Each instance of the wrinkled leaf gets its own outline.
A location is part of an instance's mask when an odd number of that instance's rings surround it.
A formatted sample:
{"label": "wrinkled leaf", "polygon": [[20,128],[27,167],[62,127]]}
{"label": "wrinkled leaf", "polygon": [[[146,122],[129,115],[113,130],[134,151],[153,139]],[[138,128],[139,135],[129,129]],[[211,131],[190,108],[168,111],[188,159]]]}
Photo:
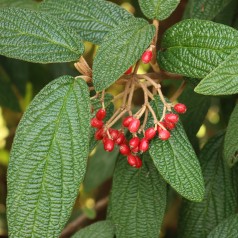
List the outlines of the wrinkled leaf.
{"label": "wrinkled leaf", "polygon": [[238,231],[238,214],[235,214],[222,221],[208,236],[208,238],[233,238],[237,237]]}
{"label": "wrinkled leaf", "polygon": [[63,62],[74,61],[78,59],[84,50],[83,44],[77,34],[67,27],[64,24],[54,17],[44,13],[30,10],[17,8],[4,8],[0,10],[0,54],[9,57],[32,62],[42,63]]}
{"label": "wrinkled leaf", "polygon": [[237,206],[235,184],[237,180],[232,170],[227,167],[225,162],[222,157],[222,147],[224,136],[224,134],[220,134],[209,141],[202,150],[200,157],[200,161],[205,181],[206,191],[204,200],[200,203],[195,203],[187,201],[184,201],[182,208],[179,230],[180,230],[179,234],[181,238],[190,238],[207,237],[210,231],[225,218],[235,212]]}
{"label": "wrinkled leaf", "polygon": [[238,31],[228,26],[208,21],[200,20],[190,19],[179,22],[167,30],[162,40],[162,46],[163,50],[158,54],[158,59],[161,67],[167,71],[184,75],[189,77],[200,78],[204,78],[226,60],[229,55],[235,50],[238,49]]}
{"label": "wrinkled leaf", "polygon": [[184,14],[184,18],[194,18],[207,20],[211,20],[225,7],[232,1],[230,0],[189,0]]}
{"label": "wrinkled leaf", "polygon": [[39,4],[36,1],[32,0],[20,0],[22,1],[16,0],[1,0],[0,4],[0,8],[9,7],[18,7],[25,8],[36,9]]}
{"label": "wrinkled leaf", "polygon": [[100,46],[95,58],[93,66],[93,81],[96,91],[100,91],[107,88],[117,80],[131,65],[135,64],[137,60],[139,60],[144,51],[148,48],[153,37],[155,32],[155,29],[153,25],[149,25],[147,21],[137,18],[132,18],[119,24],[118,27],[113,30],[105,37],[103,42]]}
{"label": "wrinkled leaf", "polygon": [[153,164],[151,158],[147,155],[143,155],[143,164],[142,168],[138,169],[129,166],[124,156],[119,157],[116,166],[113,178],[113,184],[109,208],[109,219],[111,219],[115,226],[117,238],[123,238],[127,237],[134,238],[145,238],[143,237],[152,238],[159,237],[161,225],[163,220],[166,204],[167,191],[166,190],[166,184],[157,171]]}
{"label": "wrinkled leaf", "polygon": [[238,103],[235,107],[233,112],[232,112],[225,137],[224,146],[224,157],[229,166],[233,166],[237,161],[238,163],[238,139],[237,135],[238,131]]}
{"label": "wrinkled leaf", "polygon": [[238,50],[232,52],[228,57],[204,78],[198,85],[195,89],[195,92],[202,94],[209,95],[229,95],[238,93]]}
{"label": "wrinkled leaf", "polygon": [[139,0],[139,2],[141,9],[145,15],[147,17],[150,19],[154,19],[163,20],[170,16],[174,10],[175,10],[178,5],[180,1],[181,0]]}
{"label": "wrinkled leaf", "polygon": [[[166,141],[163,141],[157,138],[151,141],[151,145],[149,151],[150,154],[156,167],[165,180],[180,194],[184,197],[192,201],[201,201],[204,196],[204,184],[200,166],[196,155],[184,131],[182,124],[179,121],[175,129],[172,130],[170,139]],[[159,119],[159,115],[162,115],[162,109],[163,111],[162,102],[155,96],[155,100],[151,102],[151,105]],[[149,122],[151,125],[153,122],[153,118]]]}
{"label": "wrinkled leaf", "polygon": [[65,22],[77,32],[82,38],[84,40],[92,42],[96,44],[100,44],[107,33],[117,26],[120,21],[128,19],[133,17],[130,13],[125,10],[117,5],[108,1],[102,0],[64,0],[45,0],[41,5],[40,9],[49,13],[61,19]]}
{"label": "wrinkled leaf", "polygon": [[23,117],[18,127],[10,157],[10,162],[8,172],[8,197],[7,204],[9,232],[11,237],[58,237],[69,217],[79,190],[79,186],[85,174],[89,144],[89,131],[90,113],[89,94],[87,85],[83,80],[74,78],[70,76],[64,76],[55,80],[45,87],[35,98],[30,105]]}
{"label": "wrinkled leaf", "polygon": [[71,237],[74,238],[112,238],[114,237],[114,228],[113,224],[109,221],[99,221],[81,230]]}

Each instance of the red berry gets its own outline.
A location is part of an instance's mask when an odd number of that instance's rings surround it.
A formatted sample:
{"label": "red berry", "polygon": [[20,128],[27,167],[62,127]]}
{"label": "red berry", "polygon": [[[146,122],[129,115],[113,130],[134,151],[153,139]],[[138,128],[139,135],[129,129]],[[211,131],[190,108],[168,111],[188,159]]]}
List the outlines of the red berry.
{"label": "red berry", "polygon": [[135,137],[131,139],[130,138],[129,145],[131,148],[135,148],[139,146],[140,142],[140,139],[137,137]]}
{"label": "red berry", "polygon": [[109,132],[111,137],[114,141],[118,138],[119,132],[118,130],[111,128],[110,127]]}
{"label": "red berry", "polygon": [[140,168],[142,166],[142,162],[140,158],[137,156],[132,155],[128,155],[127,158],[128,164],[133,167]]}
{"label": "red berry", "polygon": [[136,147],[132,148],[131,147],[131,151],[134,153],[138,153],[139,151],[139,146]]}
{"label": "red berry", "polygon": [[128,127],[128,130],[132,133],[133,133],[137,132],[140,126],[140,120],[135,118],[133,118],[133,119],[130,123]]}
{"label": "red berry", "polygon": [[176,124],[168,121],[165,122],[165,127],[170,130],[173,130],[176,126]]}
{"label": "red berry", "polygon": [[98,129],[102,128],[104,123],[102,122],[104,121],[99,120],[95,117],[91,119],[91,126],[95,128],[99,128]]}
{"label": "red berry", "polygon": [[163,119],[167,122],[171,122],[176,124],[178,122],[179,118],[180,117],[176,114],[172,113],[169,113],[165,115],[165,119]]}
{"label": "red berry", "polygon": [[113,151],[114,147],[115,144],[113,140],[108,138],[105,138],[104,143],[104,150],[109,152]]}
{"label": "red berry", "polygon": [[174,106],[174,110],[178,113],[183,114],[185,113],[187,109],[186,105],[182,104],[183,103],[179,103]]}
{"label": "red berry", "polygon": [[[167,127],[166,126],[165,122],[161,121],[160,121],[157,128],[158,133],[161,133],[159,132],[166,129],[163,129]],[[163,125],[164,128],[162,128]]]}
{"label": "red berry", "polygon": [[151,50],[146,50],[143,54],[141,58],[141,59],[144,64],[148,64],[151,60],[153,56],[153,54]]}
{"label": "red berry", "polygon": [[119,150],[122,155],[129,155],[130,153],[130,149],[128,145],[124,144],[120,145],[120,146]]}
{"label": "red berry", "polygon": [[102,108],[98,110],[96,114],[96,118],[99,120],[103,120],[105,118],[106,114],[106,110]]}
{"label": "red berry", "polygon": [[144,152],[148,150],[149,148],[149,142],[146,138],[142,138],[139,146],[139,150],[142,152]]}
{"label": "red berry", "polygon": [[159,138],[162,140],[168,140],[170,137],[170,132],[166,130],[161,130],[159,133]]}
{"label": "red berry", "polygon": [[156,134],[156,130],[152,127],[147,129],[146,128],[145,134],[145,138],[148,140],[150,140],[154,138]]}
{"label": "red berry", "polygon": [[124,143],[126,138],[125,139],[125,135],[121,132],[119,132],[119,134],[116,140],[115,141],[116,144],[120,145]]}
{"label": "red berry", "polygon": [[94,136],[95,140],[102,140],[104,135],[104,129],[102,128],[100,129],[98,129],[95,134]]}
{"label": "red berry", "polygon": [[133,67],[132,66],[123,74],[127,74],[128,75],[132,73]]}
{"label": "red berry", "polygon": [[130,123],[133,119],[133,116],[129,116],[125,118],[124,117],[123,123],[122,123],[124,127],[128,127]]}

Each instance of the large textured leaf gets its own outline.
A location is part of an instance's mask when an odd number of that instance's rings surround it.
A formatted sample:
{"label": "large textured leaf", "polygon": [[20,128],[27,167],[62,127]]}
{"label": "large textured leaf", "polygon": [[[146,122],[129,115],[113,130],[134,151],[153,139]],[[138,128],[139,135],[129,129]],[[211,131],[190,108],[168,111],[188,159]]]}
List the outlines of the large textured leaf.
{"label": "large textured leaf", "polygon": [[181,220],[179,233],[181,238],[199,238],[206,237],[213,228],[226,217],[235,212],[237,204],[235,185],[237,181],[234,176],[233,171],[228,168],[222,157],[222,147],[224,135],[220,134],[209,141],[202,150],[200,157],[200,161],[205,179],[206,192],[204,200],[200,203],[196,203],[185,201],[182,208]]}
{"label": "large textured leaf", "polygon": [[234,94],[238,93],[238,48],[237,50],[230,54],[227,58],[212,71],[201,81],[195,89],[195,92],[207,95],[227,95]]}
{"label": "large textured leaf", "polygon": [[206,76],[223,62],[224,62],[229,55],[236,49],[238,49],[238,31],[230,27],[224,25],[203,20],[189,19],[180,22],[168,29],[165,34],[162,41],[162,47],[163,49],[158,55],[160,66],[165,70],[175,73],[181,74],[189,77],[202,78]]}
{"label": "large textured leaf", "polygon": [[22,1],[16,0],[1,0],[0,4],[0,8],[7,7],[17,7],[35,9],[39,5],[36,1],[32,0],[20,0]]}
{"label": "large textured leaf", "polygon": [[229,166],[233,166],[237,161],[238,163],[238,135],[237,137],[238,129],[238,103],[235,107],[233,112],[232,112],[225,137],[224,146],[224,157],[227,162]]}
{"label": "large textured leaf", "polygon": [[63,22],[59,22],[59,20],[47,14],[30,10],[15,8],[4,8],[0,10],[0,54],[9,57],[32,62],[44,63],[59,62],[65,62],[77,60],[84,51],[84,46],[77,34],[64,25]]}
{"label": "large textured leaf", "polygon": [[112,238],[114,237],[114,227],[111,221],[99,221],[81,230],[71,237],[74,238]]}
{"label": "large textured leaf", "polygon": [[208,238],[233,238],[237,237],[238,231],[238,214],[236,214],[229,217],[223,221],[213,230],[212,231],[208,236]]}
{"label": "large textured leaf", "polygon": [[181,0],[139,0],[139,2],[141,9],[145,15],[147,17],[150,19],[154,19],[163,20],[170,16],[173,11],[175,10],[178,5],[180,1]]}
{"label": "large textured leaf", "polygon": [[128,20],[124,21],[120,24],[105,37],[103,42],[100,46],[95,58],[93,66],[93,81],[96,91],[100,91],[108,87],[113,83],[132,65],[140,58],[142,54],[147,48],[150,44],[155,32],[155,29],[153,25],[149,25],[144,19],[133,18]]}
{"label": "large textured leaf", "polygon": [[24,115],[19,125],[11,153],[8,174],[8,201],[7,199],[9,232],[11,237],[58,237],[62,229],[69,217],[76,198],[78,193],[79,186],[84,176],[88,152],[90,115],[89,93],[86,83],[80,79],[75,79],[70,76],[64,76],[55,80],[45,87],[35,98]]}
{"label": "large textured leaf", "polygon": [[0,64],[0,106],[9,108],[10,109],[14,111],[21,111],[19,103],[15,93],[14,93],[12,85],[8,76]]}
{"label": "large textured leaf", "polygon": [[184,14],[184,18],[195,18],[207,20],[211,20],[227,5],[232,1],[230,0],[189,0]]}
{"label": "large textured leaf", "polygon": [[112,193],[110,198],[109,217],[113,222],[115,226],[117,238],[123,238],[127,237],[134,238],[145,238],[143,237],[152,238],[159,237],[160,229],[162,223],[166,205],[166,184],[159,174],[154,166],[150,157],[145,155],[143,159],[143,165],[141,169],[136,169],[129,166],[126,161],[125,157],[119,157],[114,174],[113,181]]}
{"label": "large textured leaf", "polygon": [[130,13],[125,10],[117,5],[108,1],[102,0],[77,0],[79,1],[71,0],[45,0],[41,5],[40,9],[58,17],[68,24],[70,26],[85,40],[92,42],[96,44],[100,44],[107,33],[117,26],[120,21],[133,17]]}
{"label": "large textured leaf", "polygon": [[184,103],[187,107],[187,112],[184,114],[180,115],[180,118],[182,122],[187,135],[194,149],[197,145],[197,140],[196,135],[198,131],[204,120],[209,108],[211,99],[207,96],[201,95],[194,92],[193,88],[189,85],[188,85],[181,96],[179,98],[179,102]]}
{"label": "large textured leaf", "polygon": [[[181,123],[179,122],[174,130],[171,131],[171,137],[168,141],[163,141],[157,138],[152,141],[151,146],[149,152],[153,160],[156,167],[166,181],[180,194],[186,198],[193,201],[202,201],[204,194],[204,184],[200,166],[196,155],[188,139]],[[162,115],[162,109],[163,109],[161,101],[156,97],[154,101],[151,102],[151,106],[152,106],[157,115]],[[154,121],[151,119],[150,123]]]}

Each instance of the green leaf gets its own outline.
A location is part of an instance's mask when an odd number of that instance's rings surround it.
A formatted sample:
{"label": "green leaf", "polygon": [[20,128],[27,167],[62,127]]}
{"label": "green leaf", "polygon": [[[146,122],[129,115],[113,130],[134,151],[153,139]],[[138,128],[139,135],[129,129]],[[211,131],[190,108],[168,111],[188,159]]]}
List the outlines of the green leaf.
{"label": "green leaf", "polygon": [[90,156],[88,161],[87,170],[83,184],[84,186],[84,190],[88,193],[95,189],[108,179],[112,177],[116,161],[116,159],[118,155],[118,150],[114,149],[111,153],[105,152],[102,142],[95,149]]}
{"label": "green leaf", "polygon": [[238,104],[237,104],[234,109],[234,110],[231,115],[227,129],[224,142],[224,158],[228,164],[229,166],[233,166],[237,161],[238,163],[238,139],[237,135],[238,131]]}
{"label": "green leaf", "polygon": [[74,61],[78,59],[84,50],[83,44],[77,34],[67,27],[56,18],[47,14],[30,10],[17,8],[4,8],[0,10],[0,54],[9,57],[32,62],[42,63],[63,62]]}
{"label": "green leaf", "polygon": [[35,98],[24,115],[18,127],[10,157],[10,162],[8,172],[8,197],[7,204],[9,232],[12,237],[58,237],[69,217],[79,190],[80,183],[82,182],[86,169],[86,163],[88,154],[89,142],[90,106],[89,100],[89,92],[86,84],[81,78],[75,79],[70,76],[64,76],[55,80],[45,87]]}
{"label": "green leaf", "polygon": [[114,227],[111,221],[99,221],[81,230],[71,237],[74,238],[112,238],[114,237]]}
{"label": "green leaf", "polygon": [[142,11],[145,15],[147,17],[150,19],[164,20],[165,19],[169,17],[176,8],[180,2],[180,0],[139,0],[139,3]]}
{"label": "green leaf", "polygon": [[61,19],[65,22],[79,34],[82,38],[84,40],[92,42],[96,44],[100,44],[103,40],[107,33],[117,26],[120,21],[128,19],[133,17],[131,14],[122,8],[115,4],[104,0],[80,0],[76,1],[72,0],[46,0],[41,4],[40,9],[49,13]]}
{"label": "green leaf", "polygon": [[184,114],[180,115],[180,118],[183,124],[183,126],[190,141],[194,149],[197,145],[197,140],[196,135],[204,121],[204,120],[209,108],[211,100],[210,97],[198,94],[194,92],[193,88],[189,85],[188,85],[181,96],[179,98],[179,102],[184,103],[187,107],[187,112]]}
{"label": "green leaf", "polygon": [[235,212],[237,206],[235,184],[237,180],[232,170],[227,167],[225,162],[222,157],[222,147],[224,136],[224,134],[220,134],[209,141],[201,151],[200,161],[205,181],[206,191],[204,200],[200,203],[185,201],[182,208],[180,228],[180,232],[179,233],[181,238],[191,238],[206,237],[213,228],[226,217]]}
{"label": "green leaf", "polygon": [[147,21],[137,18],[132,18],[119,24],[118,27],[113,30],[105,37],[103,42],[100,46],[95,58],[93,66],[93,81],[96,91],[100,91],[107,88],[112,84],[132,65],[140,58],[143,53],[148,47],[153,37],[155,32],[155,28],[153,25],[149,25]]}
{"label": "green leaf", "polygon": [[[200,166],[196,155],[188,139],[181,123],[179,122],[176,126],[176,128],[171,131],[171,136],[169,140],[163,141],[157,138],[152,141],[150,147],[149,152],[153,160],[156,167],[165,180],[180,194],[184,197],[192,201],[201,201],[204,196],[204,184]],[[154,101],[151,101],[151,105],[157,115],[162,115],[162,109],[163,111],[162,102],[156,96]],[[150,119],[150,125],[154,121]]]}
{"label": "green leaf", "polygon": [[238,93],[238,48],[237,50],[233,52],[221,63],[202,80],[194,90],[198,93],[206,95],[229,95]]}
{"label": "green leaf", "polygon": [[207,20],[211,20],[225,7],[232,1],[230,0],[189,0],[184,14],[184,18],[194,18]]}
{"label": "green leaf", "polygon": [[123,238],[127,237],[134,238],[140,238],[144,237],[151,238],[159,237],[161,225],[162,223],[166,206],[166,196],[167,198],[166,184],[157,171],[153,164],[151,158],[147,155],[143,155],[143,166],[139,170],[128,165],[125,157],[119,157],[114,174],[113,179],[112,193],[111,193],[109,209],[109,217],[115,225],[117,238]]}
{"label": "green leaf", "polygon": [[35,2],[37,1],[31,0],[20,0],[22,1],[16,0],[1,0],[0,8],[9,7],[18,7],[25,8],[36,9],[39,4],[39,3]]}
{"label": "green leaf", "polygon": [[161,67],[167,71],[184,75],[190,77],[199,78],[203,78],[225,61],[230,54],[235,50],[238,49],[238,31],[228,26],[203,20],[194,20],[190,19],[179,22],[167,30],[162,40],[162,46],[163,50],[158,54],[158,59]]}
{"label": "green leaf", "polygon": [[13,90],[13,85],[12,85],[8,75],[7,74],[0,64],[0,106],[5,107],[17,112],[20,112],[21,110],[18,100],[14,91]]}
{"label": "green leaf", "polygon": [[238,214],[236,214],[229,217],[223,221],[215,228],[212,231],[208,236],[208,238],[233,238],[237,237],[238,229]]}

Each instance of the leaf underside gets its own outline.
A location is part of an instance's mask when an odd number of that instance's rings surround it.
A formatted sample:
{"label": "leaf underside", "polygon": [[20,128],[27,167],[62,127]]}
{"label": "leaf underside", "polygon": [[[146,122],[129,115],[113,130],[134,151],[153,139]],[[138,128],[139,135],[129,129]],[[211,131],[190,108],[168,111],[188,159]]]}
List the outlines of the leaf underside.
{"label": "leaf underside", "polygon": [[70,76],[64,76],[55,80],[45,87],[35,98],[30,105],[23,117],[18,127],[11,152],[8,173],[8,194],[7,203],[9,234],[13,237],[58,237],[69,217],[79,190],[79,186],[83,179],[86,168],[89,144],[89,133],[90,115],[89,92],[86,84],[81,78],[75,79]]}

